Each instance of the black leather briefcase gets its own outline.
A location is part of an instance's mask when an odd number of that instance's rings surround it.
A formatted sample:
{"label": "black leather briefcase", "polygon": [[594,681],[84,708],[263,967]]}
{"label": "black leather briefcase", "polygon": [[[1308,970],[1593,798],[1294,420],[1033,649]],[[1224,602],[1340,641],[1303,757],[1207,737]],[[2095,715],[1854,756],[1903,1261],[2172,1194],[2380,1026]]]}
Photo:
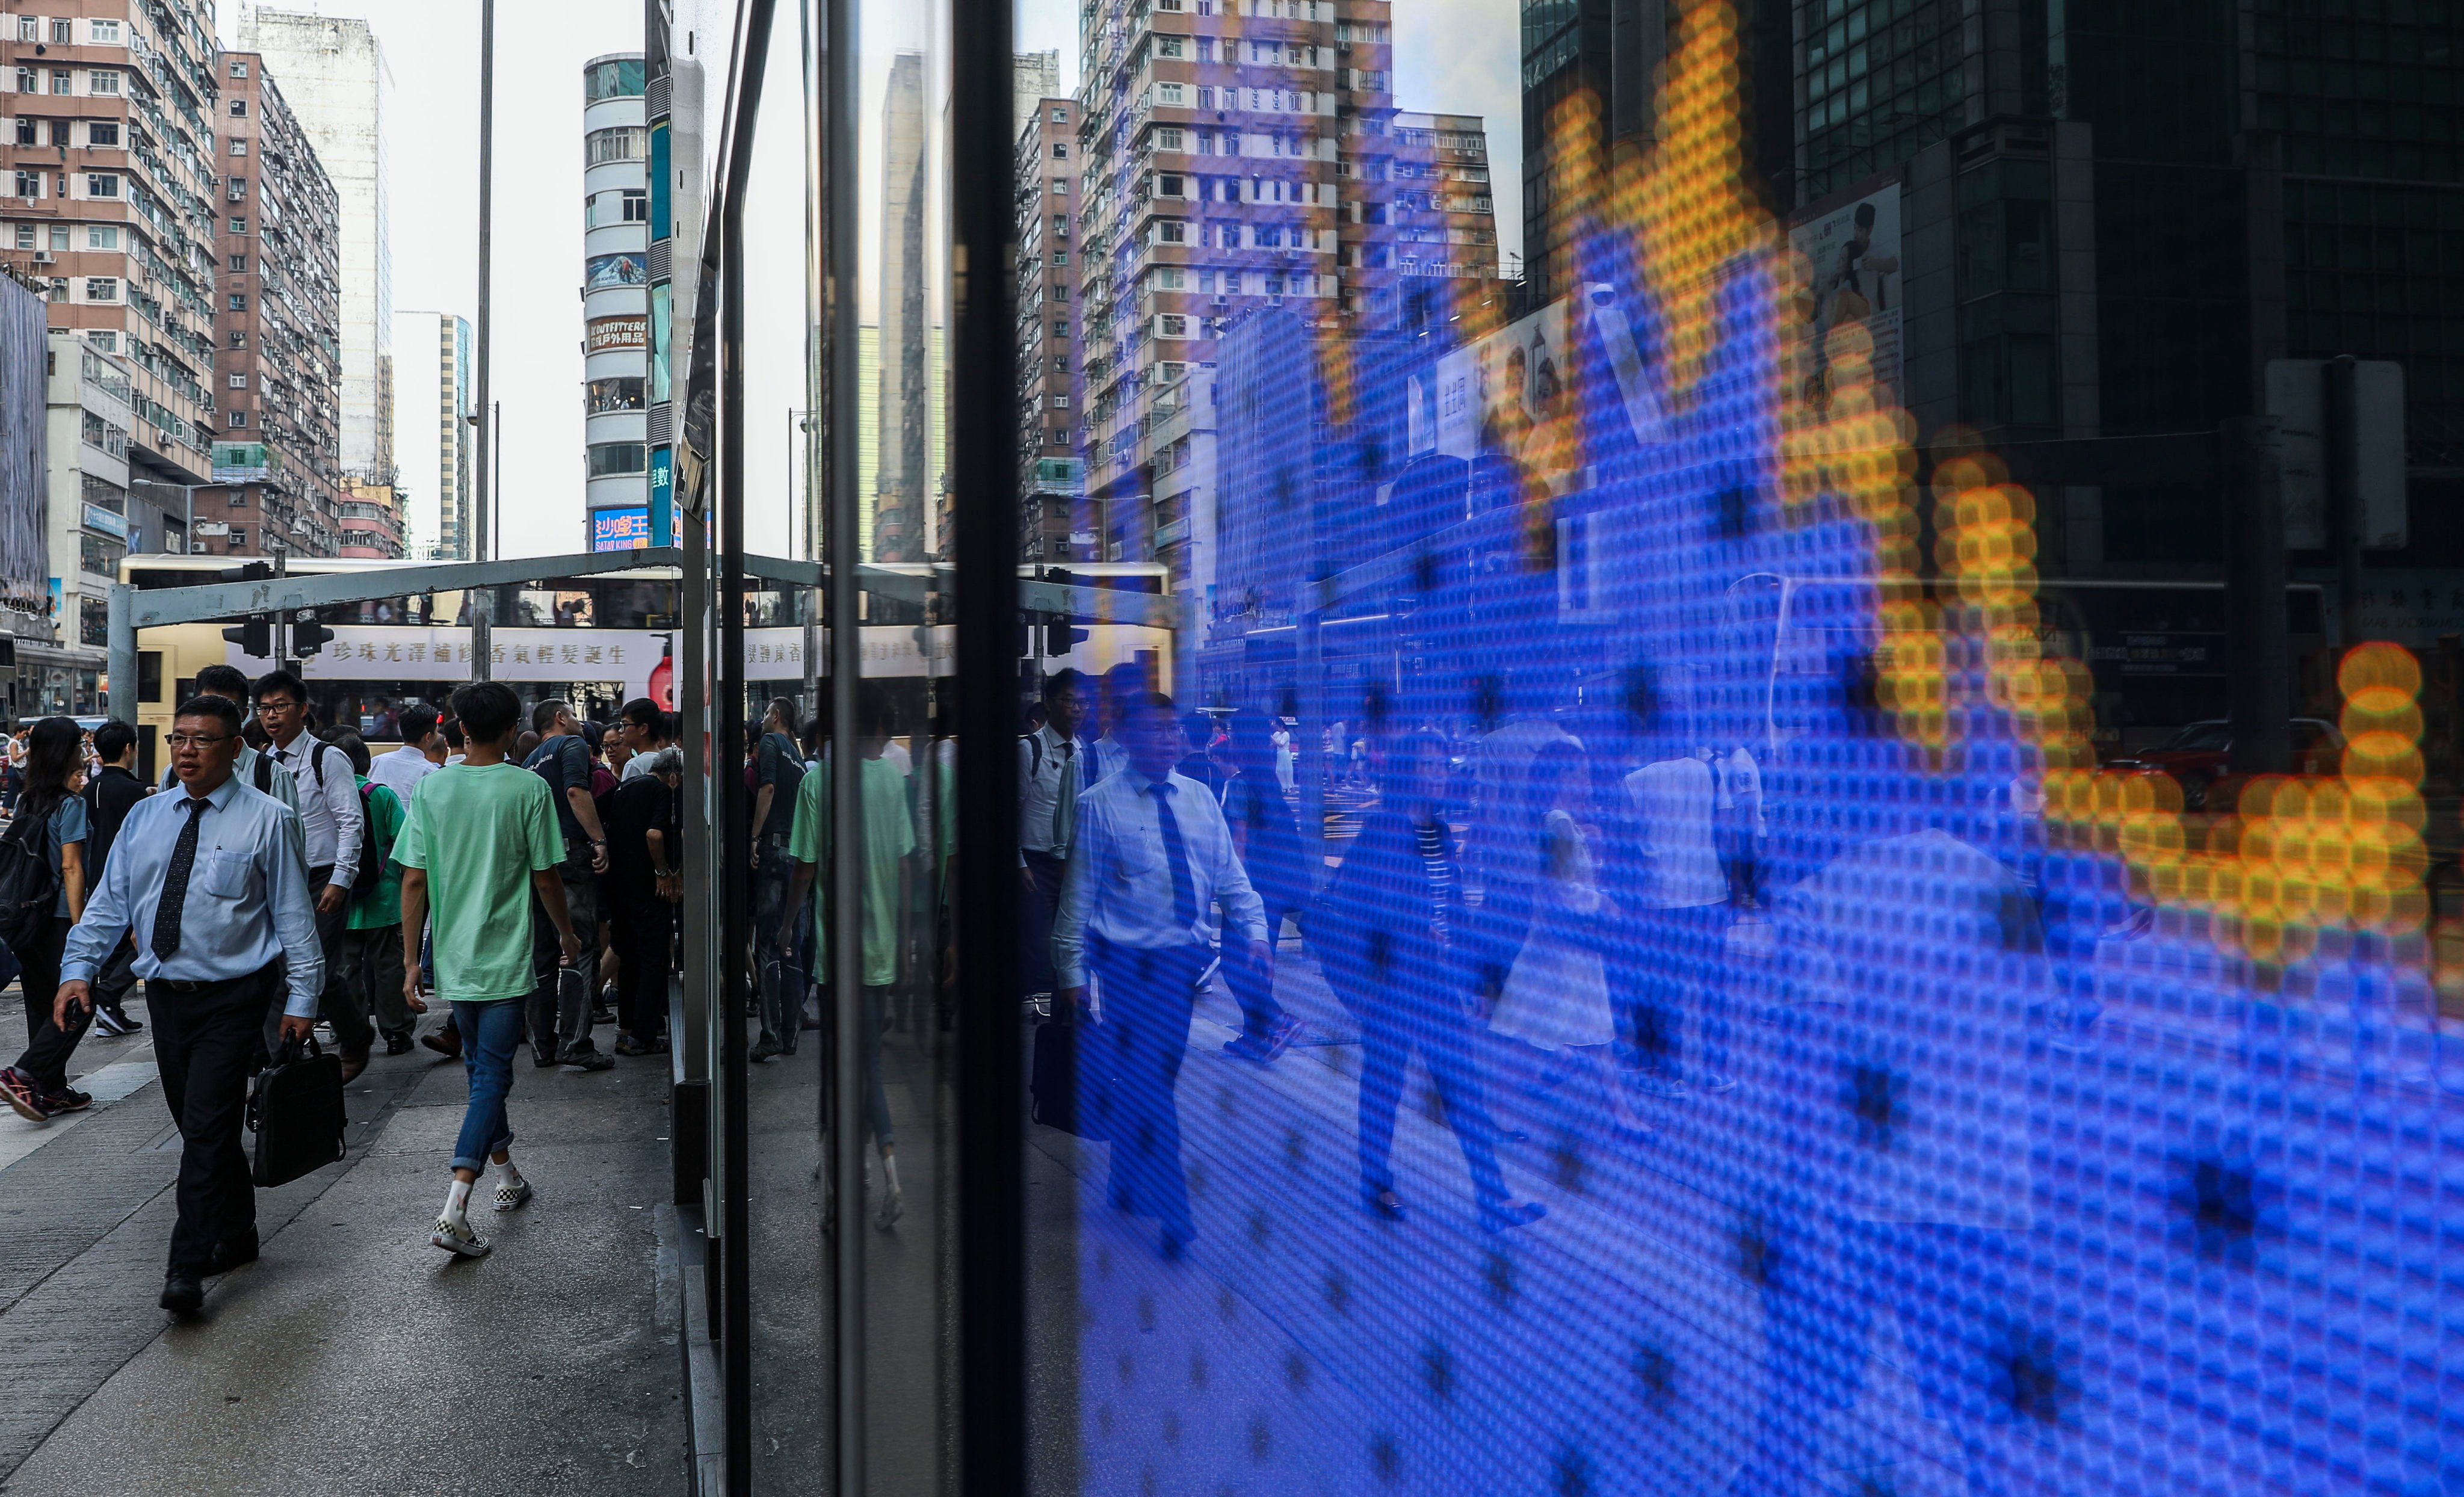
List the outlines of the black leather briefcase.
{"label": "black leather briefcase", "polygon": [[323,1051],[312,1036],[303,1054],[298,1041],[287,1039],[272,1062],[255,1076],[248,1107],[248,1121],[254,1137],[252,1165],[254,1185],[274,1188],[344,1157],[346,1120],[340,1056]]}

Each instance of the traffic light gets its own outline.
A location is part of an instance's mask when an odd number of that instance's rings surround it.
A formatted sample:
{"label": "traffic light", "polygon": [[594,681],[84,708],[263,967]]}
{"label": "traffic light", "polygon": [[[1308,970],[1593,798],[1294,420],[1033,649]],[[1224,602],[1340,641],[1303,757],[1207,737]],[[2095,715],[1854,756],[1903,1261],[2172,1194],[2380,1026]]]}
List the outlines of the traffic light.
{"label": "traffic light", "polygon": [[1042,653],[1046,656],[1064,656],[1069,654],[1075,646],[1086,641],[1089,636],[1089,629],[1071,627],[1067,614],[1052,614],[1045,627],[1045,642]]}
{"label": "traffic light", "polygon": [[291,632],[291,653],[296,658],[302,658],[320,651],[325,643],[334,638],[333,629],[318,621],[312,609],[301,609],[295,613]]}
{"label": "traffic light", "polygon": [[245,656],[261,659],[271,659],[273,654],[272,634],[272,615],[260,613],[250,615],[243,625],[223,628],[222,633],[227,641],[239,645]]}
{"label": "traffic light", "polygon": [[[224,639],[241,647],[243,654],[253,658],[272,659],[272,614],[258,613],[248,616],[244,624],[222,630]],[[275,575],[270,562],[259,561],[222,569],[218,579],[225,583],[251,582],[268,579]]]}

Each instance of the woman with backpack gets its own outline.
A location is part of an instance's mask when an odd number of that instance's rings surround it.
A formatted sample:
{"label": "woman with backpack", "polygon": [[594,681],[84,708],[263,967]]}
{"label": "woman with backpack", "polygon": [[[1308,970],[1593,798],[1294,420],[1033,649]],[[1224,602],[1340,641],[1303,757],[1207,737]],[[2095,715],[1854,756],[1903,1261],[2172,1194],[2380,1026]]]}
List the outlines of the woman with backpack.
{"label": "woman with backpack", "polygon": [[90,824],[83,797],[84,756],[82,729],[72,717],[48,717],[33,724],[28,736],[23,787],[9,832],[0,838],[0,934],[21,964],[20,985],[27,1012],[28,1046],[14,1065],[0,1072],[0,1096],[22,1116],[36,1123],[91,1106],[92,1098],[67,1087],[66,1064],[89,1024],[91,1011],[74,1005],[66,1030],[53,1022],[66,936],[84,909],[88,881],[83,856]]}

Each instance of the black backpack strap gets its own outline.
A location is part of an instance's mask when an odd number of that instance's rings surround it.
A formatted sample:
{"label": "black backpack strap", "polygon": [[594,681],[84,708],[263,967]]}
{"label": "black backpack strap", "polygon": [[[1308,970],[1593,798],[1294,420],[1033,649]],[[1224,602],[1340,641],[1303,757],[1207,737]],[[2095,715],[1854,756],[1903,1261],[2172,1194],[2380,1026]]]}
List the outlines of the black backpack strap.
{"label": "black backpack strap", "polygon": [[1030,779],[1040,775],[1043,757],[1043,751],[1040,733],[1023,736],[1023,740],[1030,746],[1032,757],[1032,766],[1030,772]]}
{"label": "black backpack strap", "polygon": [[255,757],[253,776],[255,788],[261,793],[270,794],[274,785],[273,773],[274,766],[269,754],[258,752]]}

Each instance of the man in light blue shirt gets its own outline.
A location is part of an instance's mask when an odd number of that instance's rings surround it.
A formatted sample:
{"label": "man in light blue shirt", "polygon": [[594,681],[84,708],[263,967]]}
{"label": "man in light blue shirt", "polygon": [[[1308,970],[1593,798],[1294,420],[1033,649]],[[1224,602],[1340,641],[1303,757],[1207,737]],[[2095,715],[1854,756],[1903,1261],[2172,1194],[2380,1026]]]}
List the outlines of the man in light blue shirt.
{"label": "man in light blue shirt", "polygon": [[1223,940],[1242,942],[1249,963],[1270,980],[1272,958],[1263,902],[1248,881],[1217,802],[1203,784],[1172,772],[1185,748],[1169,697],[1151,693],[1129,699],[1118,726],[1126,760],[1123,769],[1082,795],[1061,904],[1052,932],[1060,1003],[1086,1004],[1089,968],[1102,986],[1101,1046],[1109,1050],[1110,1195],[1116,1206],[1159,1220],[1161,1251],[1176,1260],[1196,1235],[1182,1162],[1175,1087],[1188,1043],[1195,993],[1215,959],[1216,906],[1224,912]]}
{"label": "man in light blue shirt", "polygon": [[138,802],[123,824],[99,887],[67,940],[55,1018],[64,1022],[73,1005],[91,1008],[90,981],[122,937],[135,935],[135,973],[144,979],[164,1094],[185,1140],[163,1308],[186,1315],[202,1306],[204,1277],[253,1260],[257,1254],[253,1188],[241,1136],[250,1076],[264,1058],[263,1022],[276,990],[288,982],[281,1037],[304,1041],[312,1031],[324,967],[296,819],[287,807],[233,777],[242,730],[238,708],[221,697],[200,695],[179,706],[166,743],[181,790]]}

